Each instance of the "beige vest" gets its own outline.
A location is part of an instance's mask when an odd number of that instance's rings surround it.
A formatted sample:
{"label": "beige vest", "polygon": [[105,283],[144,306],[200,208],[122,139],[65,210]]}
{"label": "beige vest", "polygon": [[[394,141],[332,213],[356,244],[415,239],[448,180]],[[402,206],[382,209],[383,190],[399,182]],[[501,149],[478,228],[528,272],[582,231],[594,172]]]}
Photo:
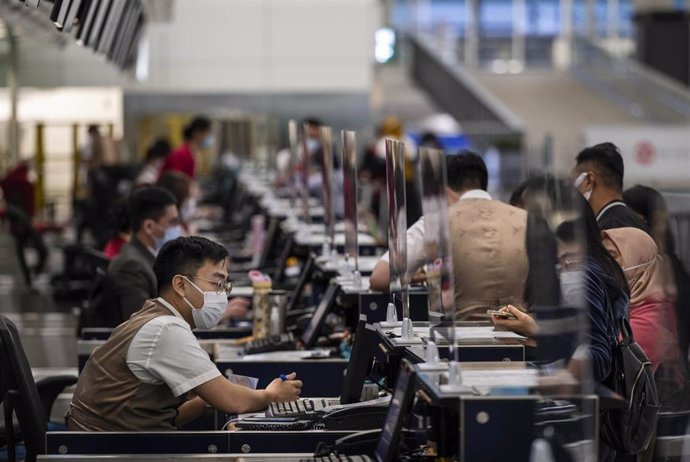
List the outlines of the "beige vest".
{"label": "beige vest", "polygon": [[174,421],[177,416],[177,409],[185,400],[185,395],[176,398],[166,383],[155,385],[142,382],[131,372],[126,362],[128,350],[131,342],[139,330],[148,322],[157,317],[171,315],[170,310],[156,300],[148,300],[141,309],[114,330],[106,343],[94,350],[79,378],[66,419],[70,431],[137,431],[145,430],[154,431],[177,430]]}
{"label": "beige vest", "polygon": [[495,200],[475,199],[463,199],[449,208],[449,216],[455,283],[455,298],[456,312],[461,320],[487,319],[486,309],[497,309],[507,304],[512,304],[522,308],[524,291],[528,270],[528,263],[525,244],[527,215],[525,211]]}

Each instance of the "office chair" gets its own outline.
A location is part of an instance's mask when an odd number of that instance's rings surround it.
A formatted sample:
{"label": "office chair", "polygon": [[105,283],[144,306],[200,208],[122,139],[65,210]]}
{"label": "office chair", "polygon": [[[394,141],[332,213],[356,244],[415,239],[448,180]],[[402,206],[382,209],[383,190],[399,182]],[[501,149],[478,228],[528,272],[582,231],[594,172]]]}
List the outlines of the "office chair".
{"label": "office chair", "polygon": [[57,396],[67,387],[76,383],[77,378],[73,376],[57,376],[35,383],[29,364],[22,346],[16,326],[4,316],[0,316],[0,368],[6,389],[3,398],[4,417],[8,456],[8,460],[12,462],[16,460],[15,446],[20,442],[20,438],[15,434],[12,422],[12,417],[15,413],[21,433],[21,439],[26,449],[26,456],[25,461],[32,462],[36,460],[38,455],[45,453],[45,436],[52,406]]}

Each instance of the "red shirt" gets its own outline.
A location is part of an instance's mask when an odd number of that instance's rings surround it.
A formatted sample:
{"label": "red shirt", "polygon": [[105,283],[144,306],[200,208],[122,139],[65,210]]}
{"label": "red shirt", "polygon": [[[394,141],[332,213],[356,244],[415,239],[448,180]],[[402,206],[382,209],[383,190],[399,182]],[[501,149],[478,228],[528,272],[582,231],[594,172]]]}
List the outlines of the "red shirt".
{"label": "red shirt", "polygon": [[186,174],[191,178],[195,178],[195,160],[190,145],[186,143],[169,154],[166,159],[161,169],[160,175],[162,175],[168,171],[178,171]]}
{"label": "red shirt", "polygon": [[104,253],[107,257],[112,259],[117,256],[122,248],[127,242],[126,240],[119,236],[116,236],[108,241],[104,249]]}

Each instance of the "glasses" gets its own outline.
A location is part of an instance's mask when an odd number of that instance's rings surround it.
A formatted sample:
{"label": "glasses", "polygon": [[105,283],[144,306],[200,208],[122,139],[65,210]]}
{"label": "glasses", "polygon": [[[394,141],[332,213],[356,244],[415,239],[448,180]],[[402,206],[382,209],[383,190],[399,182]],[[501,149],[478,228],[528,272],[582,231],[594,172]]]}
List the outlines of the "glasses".
{"label": "glasses", "polygon": [[233,286],[231,280],[211,280],[207,279],[194,275],[185,275],[185,276],[204,281],[208,282],[214,285],[216,289],[216,294],[220,294],[224,292],[228,295],[231,291]]}
{"label": "glasses", "polygon": [[567,270],[572,269],[581,265],[585,261],[584,255],[576,253],[566,253],[558,257],[558,263],[561,270]]}

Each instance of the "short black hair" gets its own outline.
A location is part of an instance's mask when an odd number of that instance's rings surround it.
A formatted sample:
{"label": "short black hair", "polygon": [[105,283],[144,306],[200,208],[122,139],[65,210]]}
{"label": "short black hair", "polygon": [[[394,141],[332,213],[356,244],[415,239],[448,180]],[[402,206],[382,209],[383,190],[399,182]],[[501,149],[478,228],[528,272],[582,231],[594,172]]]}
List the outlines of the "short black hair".
{"label": "short black hair", "polygon": [[171,170],[164,173],[157,181],[156,185],[164,189],[174,195],[176,199],[176,203],[178,207],[181,207],[184,201],[190,197],[190,190],[191,178],[186,174],[179,171]]}
{"label": "short black hair", "polygon": [[667,207],[666,202],[662,195],[655,189],[644,185],[636,185],[623,192],[622,196],[625,203],[634,211],[643,216],[648,223],[652,224],[660,212],[667,212]]}
{"label": "short black hair", "polygon": [[443,149],[443,146],[439,138],[432,132],[427,132],[421,133],[419,145],[421,146],[434,148],[438,149]]}
{"label": "short black hair", "polygon": [[206,238],[195,236],[189,237],[179,237],[164,244],[158,253],[153,266],[153,271],[156,277],[158,292],[170,286],[174,276],[179,274],[194,275],[206,262],[219,263],[229,256],[227,249],[221,245]]}
{"label": "short black hair", "polygon": [[579,165],[583,163],[590,163],[594,165],[597,174],[603,181],[605,185],[621,193],[623,188],[624,168],[624,163],[619,148],[614,144],[610,142],[604,142],[584,149],[576,156],[576,163]]}
{"label": "short black hair", "polygon": [[132,229],[135,233],[140,230],[145,220],[150,219],[157,221],[165,214],[165,208],[171,205],[175,206],[177,202],[176,198],[169,192],[162,188],[154,186],[143,185],[133,190],[128,199],[128,209]]}
{"label": "short black hair", "polygon": [[183,136],[185,140],[191,140],[197,132],[204,132],[210,130],[211,126],[211,121],[207,118],[203,116],[196,116],[190,123],[186,125],[183,131]]}
{"label": "short black hair", "polygon": [[117,200],[113,205],[109,212],[107,219],[113,232],[113,236],[115,236],[119,233],[127,233],[131,231],[131,225],[127,201],[124,197]]}
{"label": "short black hair", "polygon": [[315,117],[309,116],[311,117],[307,117],[302,121],[302,125],[306,125],[315,127],[319,127],[323,126],[323,122],[319,119]]}
{"label": "short black hair", "polygon": [[145,159],[146,162],[150,162],[154,160],[165,158],[169,154],[171,150],[171,146],[168,140],[164,138],[159,138],[148,148]]}
{"label": "short black hair", "polygon": [[481,156],[471,151],[462,149],[455,155],[450,155],[446,156],[446,165],[448,181],[448,187],[455,191],[459,191],[471,189],[478,189],[487,190],[488,186],[488,172],[485,164]]}

